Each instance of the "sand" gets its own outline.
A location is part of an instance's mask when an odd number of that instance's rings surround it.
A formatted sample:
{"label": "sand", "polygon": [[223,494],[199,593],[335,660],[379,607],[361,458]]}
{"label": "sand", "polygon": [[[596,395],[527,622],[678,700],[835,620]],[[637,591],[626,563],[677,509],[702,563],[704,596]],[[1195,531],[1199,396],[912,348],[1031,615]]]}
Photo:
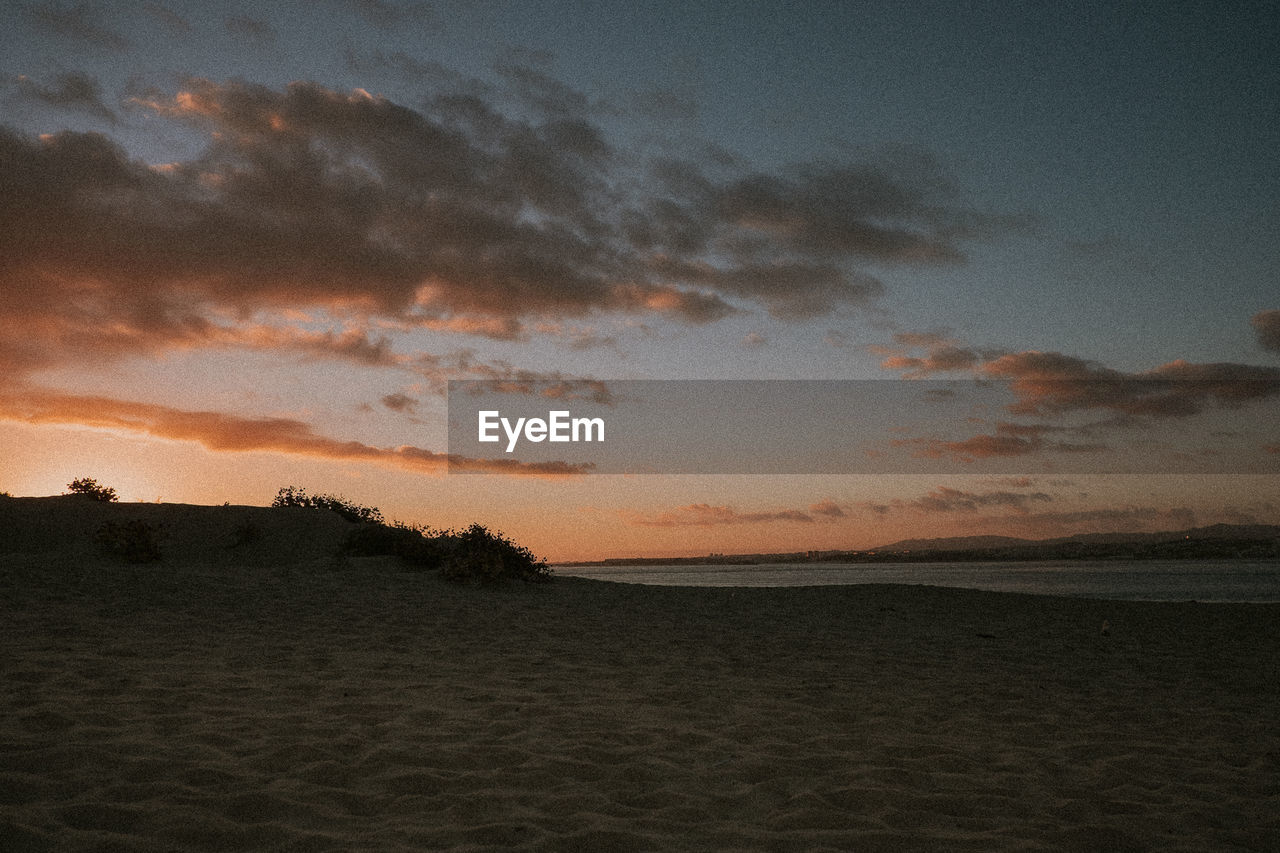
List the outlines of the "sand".
{"label": "sand", "polygon": [[[750,589],[643,587],[567,578],[549,584],[491,589],[454,586],[381,557],[335,561],[325,550],[343,527],[241,508],[144,508],[175,530],[164,562],[135,567],[93,558],[72,534],[29,536],[0,556],[0,850],[425,850],[1278,850],[1280,840],[1280,606],[1105,602],[903,586]],[[271,537],[295,536],[293,562],[265,562],[270,546],[232,546],[231,529],[252,515]],[[47,532],[73,525],[64,504],[36,504]]]}

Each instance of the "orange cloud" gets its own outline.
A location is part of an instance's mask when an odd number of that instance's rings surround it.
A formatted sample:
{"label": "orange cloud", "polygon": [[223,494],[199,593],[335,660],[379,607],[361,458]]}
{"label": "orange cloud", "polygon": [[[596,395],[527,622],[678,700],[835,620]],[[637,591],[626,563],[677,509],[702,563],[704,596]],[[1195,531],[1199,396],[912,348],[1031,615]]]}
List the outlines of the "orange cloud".
{"label": "orange cloud", "polygon": [[[784,509],[760,512],[742,512],[732,507],[723,505],[711,505],[703,503],[688,505],[654,515],[644,515],[636,513],[622,513],[624,520],[633,525],[664,528],[683,527],[708,527],[730,525],[772,524],[782,522],[814,523],[815,519],[809,512],[796,509]],[[823,514],[830,520],[837,517],[828,512]]]}
{"label": "orange cloud", "polygon": [[559,477],[586,473],[589,467],[560,462],[524,463],[511,460],[479,460],[407,446],[384,448],[317,435],[309,425],[291,418],[246,418],[223,413],[186,411],[158,405],[38,390],[0,393],[0,419],[33,424],[64,424],[123,429],[161,438],[195,442],[213,451],[230,452],[265,451],[347,461],[369,462],[437,475],[449,470],[501,473],[516,476]]}

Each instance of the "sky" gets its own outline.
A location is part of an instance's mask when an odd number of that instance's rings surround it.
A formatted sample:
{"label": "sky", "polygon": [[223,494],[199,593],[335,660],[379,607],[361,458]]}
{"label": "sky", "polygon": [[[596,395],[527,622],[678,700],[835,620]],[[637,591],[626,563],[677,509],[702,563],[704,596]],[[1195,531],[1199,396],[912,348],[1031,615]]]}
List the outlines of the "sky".
{"label": "sky", "polygon": [[[16,495],[60,494],[73,477],[92,476],[130,500],[265,505],[284,484],[342,495],[405,522],[452,528],[479,520],[553,560],[871,547],[907,537],[997,534],[1040,538],[1094,530],[1164,530],[1223,522],[1280,524],[1280,157],[1280,18],[1273,3],[977,3],[419,2],[387,0],[227,3],[31,0],[0,10],[0,489]],[[670,459],[697,455],[675,435],[654,443],[648,468],[619,473],[450,452],[448,382],[482,380],[542,401],[582,399],[622,380],[879,380],[898,388],[926,380],[1006,389],[1002,406],[941,424],[904,402],[899,424],[876,421],[883,447],[936,467],[770,466],[742,452],[736,465],[693,474]],[[821,459],[812,412],[771,398]],[[670,401],[648,413],[655,432],[693,417]],[[1150,462],[1139,474],[1107,461],[1136,453]],[[847,432],[872,429],[850,411]]]}

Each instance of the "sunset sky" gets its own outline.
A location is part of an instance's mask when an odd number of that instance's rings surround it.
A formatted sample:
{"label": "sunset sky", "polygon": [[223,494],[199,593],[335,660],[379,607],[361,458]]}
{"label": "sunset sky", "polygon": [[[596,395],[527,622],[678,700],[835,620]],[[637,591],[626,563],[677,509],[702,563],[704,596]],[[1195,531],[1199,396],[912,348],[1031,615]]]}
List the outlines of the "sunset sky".
{"label": "sunset sky", "polygon": [[[448,528],[480,520],[553,559],[868,547],[908,537],[995,534],[1042,537],[1099,529],[1160,530],[1223,522],[1280,522],[1280,182],[1280,19],[1273,3],[629,3],[336,0],[291,3],[30,2],[0,10],[0,489],[16,495],[59,494],[73,477],[94,476],[129,500],[266,505],[284,484],[340,494],[404,521]],[[1014,397],[1004,414],[971,418],[965,435],[900,430],[899,447],[950,464],[936,473],[596,474],[564,476],[533,464],[473,476],[446,472],[448,381],[479,379],[533,384],[649,379],[1001,380]],[[1155,445],[1197,418],[1205,425],[1179,459],[1232,457],[1219,469],[1170,464],[1158,476],[1052,463],[1057,457]]]}

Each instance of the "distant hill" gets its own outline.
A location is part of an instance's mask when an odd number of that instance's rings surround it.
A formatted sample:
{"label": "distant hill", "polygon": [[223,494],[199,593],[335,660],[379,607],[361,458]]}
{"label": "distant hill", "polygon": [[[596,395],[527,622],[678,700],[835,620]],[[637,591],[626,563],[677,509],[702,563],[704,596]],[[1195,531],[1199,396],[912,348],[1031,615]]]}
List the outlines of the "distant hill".
{"label": "distant hill", "polygon": [[1119,545],[1124,544],[1149,544],[1193,540],[1227,540],[1250,541],[1280,539],[1280,525],[1246,525],[1216,524],[1211,526],[1151,533],[1121,532],[1100,532],[1037,540],[995,536],[976,536],[902,540],[868,550],[883,551],[927,551],[1056,546],[1074,543]]}
{"label": "distant hill", "polygon": [[1210,526],[1153,533],[1099,532],[1039,540],[987,535],[922,539],[907,539],[870,549],[776,553],[724,554],[676,558],[625,557],[563,565],[604,566],[728,564],[737,565],[829,562],[834,563],[950,562],[1058,560],[1229,559],[1280,559],[1280,526],[1215,524]]}
{"label": "distant hill", "polygon": [[946,549],[950,550],[972,548],[995,548],[1034,544],[1035,540],[1031,540],[1012,537],[988,535],[969,536],[925,539],[918,538],[902,540],[868,550],[882,551],[887,550],[901,551],[912,550],[935,550]]}

